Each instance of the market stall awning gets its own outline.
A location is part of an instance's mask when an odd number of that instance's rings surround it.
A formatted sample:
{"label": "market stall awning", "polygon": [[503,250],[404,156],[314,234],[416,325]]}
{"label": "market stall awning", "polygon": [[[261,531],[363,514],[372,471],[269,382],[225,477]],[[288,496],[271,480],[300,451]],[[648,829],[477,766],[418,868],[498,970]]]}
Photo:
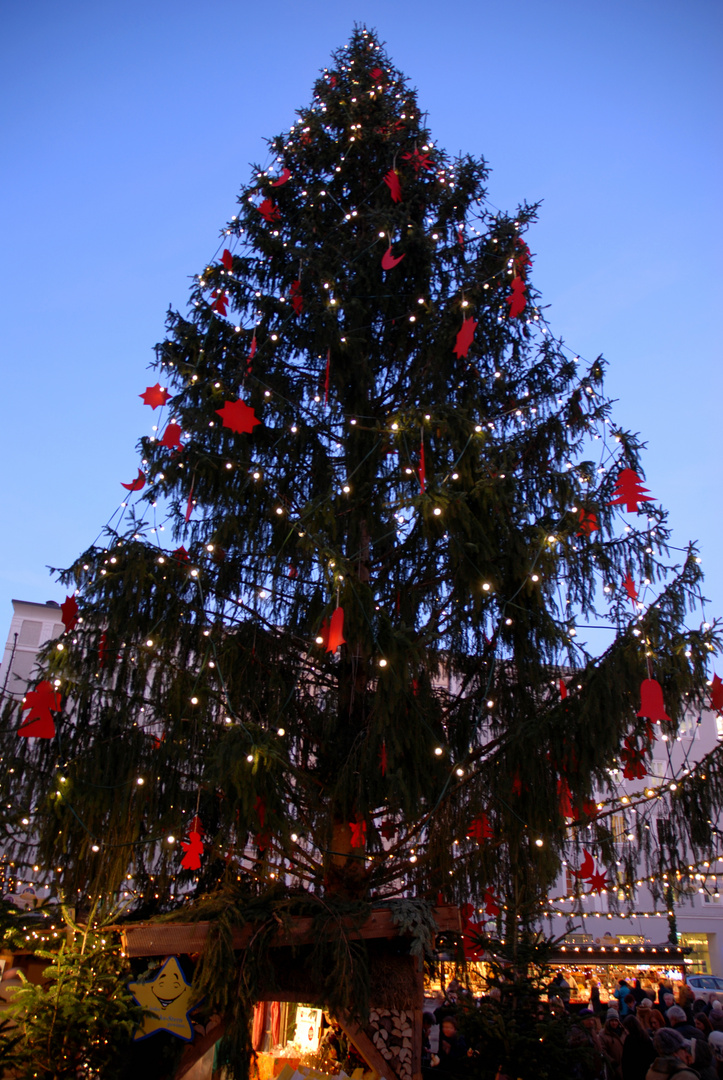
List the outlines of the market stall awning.
{"label": "market stall awning", "polygon": [[624,964],[649,966],[666,965],[682,965],[691,948],[665,943],[663,944],[619,944],[615,945],[579,944],[562,945],[550,954],[550,965],[579,964],[604,964],[617,965]]}

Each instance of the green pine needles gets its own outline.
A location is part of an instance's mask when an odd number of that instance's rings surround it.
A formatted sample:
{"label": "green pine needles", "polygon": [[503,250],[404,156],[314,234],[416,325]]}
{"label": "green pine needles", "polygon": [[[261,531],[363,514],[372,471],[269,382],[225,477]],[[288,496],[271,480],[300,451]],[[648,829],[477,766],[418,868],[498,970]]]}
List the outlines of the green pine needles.
{"label": "green pine needles", "polygon": [[[402,897],[490,904],[490,924],[510,942],[535,925],[565,853],[584,842],[607,866],[617,866],[610,815],[620,804],[611,771],[630,737],[646,762],[651,752],[649,719],[638,716],[642,680],[658,680],[669,717],[655,731],[673,737],[686,711],[703,706],[720,628],[702,615],[701,576],[695,550],[670,551],[667,517],[659,501],[618,503],[621,470],[642,474],[640,440],[614,424],[601,358],[583,362],[552,334],[535,289],[527,236],[536,206],[500,214],[485,201],[486,162],[469,156],[451,160],[435,143],[412,90],[371,31],[359,27],[314,85],[313,98],[288,131],[270,141],[267,162],[255,168],[214,254],[195,279],[188,313],[171,312],[151,376],[168,389],[168,402],[152,415],[159,430],[139,442],[145,485],[61,579],[76,593],[81,618],[43,661],[64,702],[53,740],[18,739],[18,703],[5,709],[4,753],[15,771],[5,778],[4,844],[19,868],[40,863],[49,881],[83,904],[127,899],[136,918],[194,908],[194,898],[238,887],[261,903],[267,889],[353,904]],[[723,799],[723,772],[716,752],[703,782],[694,773],[653,803],[668,819],[672,844],[637,821],[648,872],[661,873],[687,850],[701,858],[714,849],[709,822]],[[195,828],[204,843],[200,866],[183,865],[179,843]],[[633,885],[638,855],[629,853],[615,870],[621,888]],[[589,624],[608,627],[591,638]]]}

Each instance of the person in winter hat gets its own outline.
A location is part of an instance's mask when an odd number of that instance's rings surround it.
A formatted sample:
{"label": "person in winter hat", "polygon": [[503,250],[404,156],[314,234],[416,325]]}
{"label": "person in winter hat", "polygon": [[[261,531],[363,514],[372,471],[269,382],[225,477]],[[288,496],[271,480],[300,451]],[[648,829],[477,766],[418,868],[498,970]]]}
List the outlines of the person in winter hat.
{"label": "person in winter hat", "polygon": [[711,1048],[713,1052],[714,1061],[719,1062],[723,1065],[723,1032],[715,1030],[708,1036],[708,1044]]}
{"label": "person in winter hat", "polygon": [[623,1080],[622,1064],[623,1045],[627,1034],[621,1024],[617,1010],[609,1008],[606,1015],[606,1019],[603,1030],[599,1037],[599,1041],[603,1052],[606,1068],[606,1080]]}
{"label": "person in winter hat", "polygon": [[701,1038],[701,1033],[693,1024],[689,1022],[683,1007],[673,1005],[667,1011],[668,1026],[675,1029],[685,1039]]}
{"label": "person in winter hat", "polygon": [[653,1037],[653,1048],[658,1055],[646,1073],[645,1080],[666,1080],[670,1077],[675,1077],[675,1080],[700,1080],[700,1075],[692,1066],[694,1055],[691,1051],[691,1042],[683,1037],[675,1030],[671,1028],[663,1028]]}

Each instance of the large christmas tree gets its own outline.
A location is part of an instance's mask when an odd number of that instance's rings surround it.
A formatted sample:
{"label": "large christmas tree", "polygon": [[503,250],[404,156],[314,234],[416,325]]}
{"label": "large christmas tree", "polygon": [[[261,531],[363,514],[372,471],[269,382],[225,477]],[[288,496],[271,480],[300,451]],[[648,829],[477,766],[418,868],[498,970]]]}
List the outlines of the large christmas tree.
{"label": "large christmas tree", "polygon": [[[526,204],[507,216],[485,202],[486,163],[468,156],[452,160],[434,144],[414,94],[372,33],[359,28],[315,84],[312,101],[289,131],[271,140],[268,164],[255,168],[214,255],[194,281],[190,314],[171,313],[144,399],[153,409],[153,434],[141,440],[141,466],[123,511],[66,574],[65,637],[51,648],[39,690],[7,714],[7,849],[44,867],[57,890],[80,905],[127,896],[138,918],[191,905],[201,894],[262,898],[318,897],[349,904],[400,896],[474,903],[508,941],[535,924],[564,854],[583,837],[605,866],[615,864],[609,813],[618,798],[611,766],[644,769],[656,733],[673,735],[686,710],[703,703],[717,628],[687,614],[700,606],[700,572],[694,550],[669,555],[666,513],[643,485],[638,438],[616,427],[603,388],[604,360],[582,361],[552,334],[534,287],[526,232],[537,210]],[[709,851],[712,789],[693,775],[668,797],[666,848],[652,829],[645,834],[651,877],[661,874],[676,845]],[[634,860],[615,870],[623,887],[638,872]],[[598,649],[585,644],[591,626],[605,626]]]}

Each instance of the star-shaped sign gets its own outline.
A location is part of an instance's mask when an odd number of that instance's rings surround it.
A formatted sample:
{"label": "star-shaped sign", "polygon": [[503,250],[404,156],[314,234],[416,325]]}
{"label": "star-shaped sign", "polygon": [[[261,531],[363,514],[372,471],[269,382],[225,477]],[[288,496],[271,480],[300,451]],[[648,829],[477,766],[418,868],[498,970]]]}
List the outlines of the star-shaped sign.
{"label": "star-shaped sign", "polygon": [[61,695],[53,690],[51,683],[44,679],[36,687],[34,691],[27,692],[21,707],[21,711],[31,710],[18,730],[18,734],[25,737],[46,738],[54,738],[56,730],[51,712],[61,710]]}
{"label": "star-shaped sign", "polygon": [[215,411],[222,417],[223,425],[238,433],[252,433],[254,426],[261,423],[256,417],[253,409],[240,400],[232,402],[228,400],[221,409]]}
{"label": "star-shaped sign", "polygon": [[128,988],[139,1005],[152,1014],[146,1016],[134,1035],[134,1041],[144,1039],[158,1031],[166,1031],[185,1041],[192,1041],[194,1034],[188,1015],[198,1002],[192,1004],[192,987],[186,980],[176,958],[172,956],[164,963],[152,981],[129,983]]}
{"label": "star-shaped sign", "polygon": [[74,595],[69,595],[65,600],[61,606],[61,617],[66,632],[70,632],[77,623],[79,609]]}
{"label": "star-shaped sign", "polygon": [[458,358],[466,357],[473,340],[475,332],[478,322],[471,317],[464,319],[462,326],[457,335],[454,351]]}
{"label": "star-shaped sign", "polygon": [[151,406],[154,411],[157,407],[165,405],[171,396],[168,390],[161,387],[158,382],[152,387],[147,387],[146,391],[139,395],[146,404]]}
{"label": "star-shaped sign", "polygon": [[638,595],[634,581],[630,572],[628,571],[624,580],[624,585],[627,595],[633,602],[637,601]]}

